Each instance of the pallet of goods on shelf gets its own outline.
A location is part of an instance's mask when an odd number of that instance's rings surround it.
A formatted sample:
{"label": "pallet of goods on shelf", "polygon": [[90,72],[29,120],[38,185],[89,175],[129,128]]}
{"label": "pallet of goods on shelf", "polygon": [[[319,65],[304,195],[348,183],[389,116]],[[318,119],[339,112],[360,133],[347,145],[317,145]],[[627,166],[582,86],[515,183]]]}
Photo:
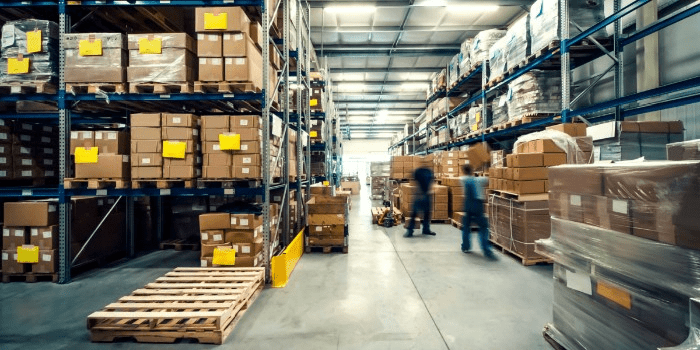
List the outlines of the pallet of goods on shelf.
{"label": "pallet of goods on shelf", "polygon": [[469,53],[471,68],[472,72],[477,66],[481,66],[484,61],[489,59],[489,51],[494,44],[500,39],[505,36],[506,32],[505,30],[491,29],[482,31],[475,35],[470,47],[470,53]]}
{"label": "pallet of goods on shelf", "polygon": [[9,21],[2,26],[2,44],[0,48],[0,93],[55,93],[59,74],[59,28],[55,22],[42,20],[29,19],[27,20]]}
{"label": "pallet of goods on shelf", "polygon": [[395,156],[391,158],[390,165],[390,178],[397,180],[409,180],[413,178],[413,175],[416,169],[423,167],[429,167],[432,171],[433,163],[423,156],[410,155],[408,156]]}
{"label": "pallet of goods on shelf", "polygon": [[[659,348],[675,346],[685,341],[688,333],[689,299],[696,297],[697,276],[692,272],[697,270],[700,224],[697,215],[700,162],[696,161],[638,161],[614,164],[599,164],[580,166],[567,165],[550,168],[551,193],[550,212],[552,222],[550,239],[536,241],[536,251],[555,260],[554,315],[552,323],[544,332],[564,347],[579,344],[588,348]],[[596,337],[591,337],[585,330],[595,330]],[[609,327],[611,320],[616,327]],[[584,327],[572,327],[573,323]]]}
{"label": "pallet of goods on shelf", "polygon": [[126,72],[129,53],[125,34],[117,33],[84,33],[80,34],[63,34],[65,58],[64,74],[67,92],[78,93],[95,93],[99,91],[121,93],[126,92]]}
{"label": "pallet of goods on shelf", "polygon": [[125,131],[102,129],[94,130],[79,130],[71,131],[70,152],[73,163],[74,177],[64,179],[64,187],[69,189],[86,187],[91,189],[106,188],[114,188],[121,189],[129,187],[131,168],[129,144],[130,140],[129,133]]}
{"label": "pallet of goods on shelf", "polygon": [[600,147],[600,160],[609,161],[631,160],[643,157],[648,160],[667,160],[667,144],[683,141],[684,129],[682,121],[658,122],[644,122],[624,121],[619,123],[619,134],[614,137],[595,141],[596,145]]}
{"label": "pallet of goods on shelf", "polygon": [[196,43],[194,39],[185,33],[152,33],[150,34],[128,34],[129,64],[127,70],[127,78],[130,93],[151,93],[156,94],[179,93],[193,93],[193,83],[195,76]]}
{"label": "pallet of goods on shelf", "polygon": [[531,118],[536,118],[554,115],[561,113],[561,73],[557,71],[532,70],[509,82],[509,89],[507,101],[508,119],[510,121],[518,120],[524,117]]}
{"label": "pallet of goods on shelf", "polygon": [[507,71],[510,75],[516,70],[522,68],[527,62],[527,60],[531,53],[530,19],[530,15],[526,13],[526,15],[517,20],[511,25],[506,34],[507,41],[506,54],[507,63],[506,64]]}
{"label": "pallet of goods on shelf", "polygon": [[0,180],[19,185],[28,185],[39,186],[56,183],[59,171],[58,166],[58,129],[50,125],[40,125],[18,121],[12,122],[8,120],[0,119]]}
{"label": "pallet of goods on shelf", "polygon": [[333,196],[321,194],[311,196],[313,197],[307,202],[308,212],[308,235],[306,245],[306,253],[321,251],[326,254],[337,250],[343,253],[348,253],[348,225],[347,227],[348,204],[349,196]]}
{"label": "pallet of goods on shelf", "polygon": [[[537,0],[533,4],[530,10],[530,20],[531,50],[533,54],[544,50],[553,49],[552,44],[556,43],[555,47],[558,48],[558,43],[562,38],[560,0]],[[582,0],[573,0],[568,2],[569,29],[572,34],[579,32],[573,24],[574,23],[582,28],[588,28],[605,19],[604,8],[604,2],[594,2]],[[604,38],[608,37],[607,28],[604,28],[593,34],[592,38]]]}
{"label": "pallet of goods on shelf", "polygon": [[497,40],[489,49],[488,55],[489,65],[489,75],[487,81],[487,86],[493,86],[503,80],[505,73],[507,73],[507,60],[508,46],[510,38],[507,34]]}
{"label": "pallet of goods on shelf", "polygon": [[694,140],[676,142],[670,143],[666,145],[667,160],[700,160],[700,139],[696,139]]}

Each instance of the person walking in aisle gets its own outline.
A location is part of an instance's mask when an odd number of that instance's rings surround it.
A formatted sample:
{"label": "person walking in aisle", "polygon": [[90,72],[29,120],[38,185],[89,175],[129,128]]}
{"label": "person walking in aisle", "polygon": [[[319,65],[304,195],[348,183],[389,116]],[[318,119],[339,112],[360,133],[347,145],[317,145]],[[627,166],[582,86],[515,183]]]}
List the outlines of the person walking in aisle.
{"label": "person walking in aisle", "polygon": [[479,237],[481,248],[485,257],[492,259],[496,259],[491,250],[489,239],[489,231],[488,222],[484,215],[484,189],[488,183],[488,178],[484,177],[473,177],[470,165],[464,165],[463,170],[465,176],[462,177],[462,181],[465,188],[465,201],[464,208],[465,212],[462,227],[462,252],[469,253],[471,249],[471,221],[476,222],[479,227]]}
{"label": "person walking in aisle", "polygon": [[412,211],[410,220],[404,237],[412,237],[415,226],[415,220],[419,212],[423,213],[422,224],[423,222],[422,234],[435,236],[436,234],[430,230],[430,224],[432,205],[429,193],[432,186],[433,178],[432,170],[422,167],[415,170],[414,174],[414,178],[418,185],[420,191],[412,204]]}

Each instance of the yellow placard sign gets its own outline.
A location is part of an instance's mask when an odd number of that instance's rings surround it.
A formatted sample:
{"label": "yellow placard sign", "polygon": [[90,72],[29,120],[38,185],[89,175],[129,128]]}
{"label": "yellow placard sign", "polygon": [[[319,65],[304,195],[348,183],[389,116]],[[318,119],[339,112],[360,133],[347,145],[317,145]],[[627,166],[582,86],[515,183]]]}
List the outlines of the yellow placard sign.
{"label": "yellow placard sign", "polygon": [[77,164],[94,163],[98,163],[98,147],[92,147],[88,148],[80,147],[75,148],[75,163]]}
{"label": "yellow placard sign", "polygon": [[479,124],[475,124],[470,127],[471,131],[477,131],[479,126],[477,125]]}
{"label": "yellow placard sign", "polygon": [[39,247],[32,245],[23,245],[18,247],[17,248],[17,263],[39,263]]}
{"label": "yellow placard sign", "polygon": [[221,150],[241,150],[241,139],[240,134],[219,134],[219,142]]}
{"label": "yellow placard sign", "polygon": [[204,29],[209,30],[224,30],[228,29],[227,26],[227,15],[229,14],[225,13],[220,13],[216,14],[212,13],[204,13]]}
{"label": "yellow placard sign", "polygon": [[318,100],[316,99],[311,99],[310,102],[310,106],[313,107],[318,105]]}
{"label": "yellow placard sign", "polygon": [[235,265],[236,252],[233,248],[220,247],[214,248],[212,264],[217,265]]}
{"label": "yellow placard sign", "polygon": [[42,30],[35,30],[26,33],[27,49],[27,53],[36,53],[42,51]]}
{"label": "yellow placard sign", "polygon": [[79,45],[79,56],[100,56],[103,54],[102,49],[102,39],[96,39],[94,40],[80,40]]}
{"label": "yellow placard sign", "polygon": [[139,41],[139,54],[162,54],[162,38],[140,38]]}
{"label": "yellow placard sign", "polygon": [[21,58],[8,58],[8,69],[7,74],[24,74],[29,73],[29,67],[30,59],[23,57]]}
{"label": "yellow placard sign", "polygon": [[481,113],[476,113],[475,116],[475,120],[478,122],[482,121],[481,120]]}
{"label": "yellow placard sign", "polygon": [[631,309],[631,297],[630,293],[623,290],[610,284],[603,282],[598,282],[596,289],[597,294],[609,300],[614,302],[627,309]]}
{"label": "yellow placard sign", "polygon": [[310,131],[310,137],[314,138],[318,136],[318,132],[316,131]]}
{"label": "yellow placard sign", "polygon": [[165,158],[169,158],[184,159],[187,147],[186,142],[174,141],[163,141],[163,149],[162,156]]}
{"label": "yellow placard sign", "polygon": [[330,184],[330,182],[328,181],[324,181],[322,182],[323,186],[329,186]]}

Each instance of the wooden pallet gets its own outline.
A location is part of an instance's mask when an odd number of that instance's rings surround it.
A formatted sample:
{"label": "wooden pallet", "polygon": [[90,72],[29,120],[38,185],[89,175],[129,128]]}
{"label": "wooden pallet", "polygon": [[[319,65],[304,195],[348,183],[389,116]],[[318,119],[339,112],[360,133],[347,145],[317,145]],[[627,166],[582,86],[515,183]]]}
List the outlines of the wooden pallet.
{"label": "wooden pallet", "polygon": [[504,73],[492,79],[491,79],[487,82],[485,87],[487,88],[491,88],[495,86],[499,83],[502,82],[507,75]]}
{"label": "wooden pallet", "polygon": [[192,83],[188,82],[184,82],[180,83],[129,83],[129,93],[136,94],[160,94],[183,93],[193,93],[193,87]]}
{"label": "wooden pallet", "polygon": [[544,257],[526,257],[521,254],[503,246],[494,240],[490,238],[489,240],[495,248],[498,248],[501,252],[505,254],[513,257],[520,261],[524,266],[530,266],[538,264],[552,264],[554,260]]}
{"label": "wooden pallet", "polygon": [[527,194],[519,194],[501,190],[490,190],[495,194],[508,199],[512,199],[525,202],[528,201],[541,201],[549,199],[549,193]]}
{"label": "wooden pallet", "polygon": [[66,92],[78,94],[79,93],[87,93],[92,94],[100,92],[117,93],[125,93],[128,91],[127,84],[123,83],[66,83]]}
{"label": "wooden pallet", "polygon": [[12,82],[10,83],[6,83],[0,84],[0,95],[13,94],[54,94],[58,91],[54,84],[46,82]]}
{"label": "wooden pallet", "polygon": [[2,283],[17,282],[22,282],[33,283],[45,281],[49,282],[57,283],[59,278],[58,273],[38,273],[28,272],[30,273],[16,274],[2,274]]}
{"label": "wooden pallet", "polygon": [[69,189],[87,188],[88,189],[98,189],[109,188],[122,189],[129,188],[130,180],[124,179],[87,179],[65,178],[64,181],[64,188]]}
{"label": "wooden pallet", "polygon": [[328,246],[324,245],[322,246],[310,245],[306,245],[305,248],[305,253],[322,253],[326,254],[333,253],[340,253],[347,254],[349,247],[344,245]]}
{"label": "wooden pallet", "polygon": [[103,310],[92,313],[87,319],[87,326],[93,342],[113,342],[120,339],[133,339],[137,342],[172,343],[179,339],[194,339],[201,343],[222,344],[230,334],[245,312],[259,295],[264,285],[265,273],[264,268],[214,268],[178,268],[157,279],[154,283],[150,283],[113,303],[105,306]]}
{"label": "wooden pallet", "polygon": [[160,246],[160,250],[173,249],[177,251],[190,250],[200,250],[200,242],[191,241],[179,239],[171,240],[161,242]]}
{"label": "wooden pallet", "polygon": [[[430,222],[432,224],[451,224],[451,219],[447,218],[449,219],[431,219]],[[409,215],[403,217],[403,223],[406,224],[410,221],[410,212]],[[423,222],[420,218],[416,218],[416,224]]]}
{"label": "wooden pallet", "polygon": [[251,82],[206,82],[198,81],[194,83],[194,92],[197,93],[260,93],[262,90]]}
{"label": "wooden pallet", "polygon": [[262,186],[262,179],[197,179],[197,188],[218,188],[229,189],[233,188],[240,187],[256,188]]}
{"label": "wooden pallet", "polygon": [[147,188],[151,188],[166,189],[175,187],[194,188],[196,184],[196,179],[134,179],[130,182],[133,189]]}
{"label": "wooden pallet", "polygon": [[453,219],[451,219],[451,224],[452,226],[461,230],[463,225],[461,224],[463,223],[460,223]]}

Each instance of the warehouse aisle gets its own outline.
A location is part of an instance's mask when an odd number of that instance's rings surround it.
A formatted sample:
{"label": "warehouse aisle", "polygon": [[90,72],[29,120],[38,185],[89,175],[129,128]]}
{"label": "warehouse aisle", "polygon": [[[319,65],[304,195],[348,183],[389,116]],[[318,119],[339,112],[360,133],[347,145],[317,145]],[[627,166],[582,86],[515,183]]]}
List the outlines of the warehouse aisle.
{"label": "warehouse aisle", "polygon": [[[513,259],[499,254],[500,260],[495,262],[484,260],[479,252],[468,255],[459,252],[460,231],[448,225],[435,225],[436,237],[402,238],[403,228],[386,229],[371,225],[369,195],[363,187],[363,194],[354,197],[350,214],[350,254],[309,254],[304,256],[293,273],[290,284],[284,289],[266,289],[238,325],[225,344],[217,348],[230,349],[273,349],[281,346],[290,349],[550,349],[541,336],[542,326],[551,320],[552,281],[551,266],[523,267]],[[88,314],[146,284],[176,266],[197,266],[197,252],[159,251],[110,269],[99,270],[79,278],[69,285],[11,283],[0,285],[0,340],[3,350],[36,347],[44,349],[96,349],[113,348],[136,349],[210,349],[218,347],[188,343],[168,345],[128,343],[110,344],[91,344],[84,320]]]}

